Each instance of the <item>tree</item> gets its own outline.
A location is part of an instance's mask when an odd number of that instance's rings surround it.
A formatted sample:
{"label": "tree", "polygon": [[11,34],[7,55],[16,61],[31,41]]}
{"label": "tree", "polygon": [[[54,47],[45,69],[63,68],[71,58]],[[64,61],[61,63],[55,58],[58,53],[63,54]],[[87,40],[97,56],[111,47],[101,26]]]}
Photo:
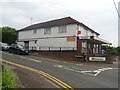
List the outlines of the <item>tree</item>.
{"label": "tree", "polygon": [[120,56],[120,47],[117,47],[118,53]]}
{"label": "tree", "polygon": [[116,47],[106,46],[102,45],[102,49],[103,49],[107,52],[105,53],[116,54],[120,54],[120,47]]}
{"label": "tree", "polygon": [[2,27],[1,29],[0,27],[0,32],[2,32],[2,42],[5,43],[9,44],[14,43],[17,39],[17,35],[18,37],[17,32],[15,28],[7,27]]}

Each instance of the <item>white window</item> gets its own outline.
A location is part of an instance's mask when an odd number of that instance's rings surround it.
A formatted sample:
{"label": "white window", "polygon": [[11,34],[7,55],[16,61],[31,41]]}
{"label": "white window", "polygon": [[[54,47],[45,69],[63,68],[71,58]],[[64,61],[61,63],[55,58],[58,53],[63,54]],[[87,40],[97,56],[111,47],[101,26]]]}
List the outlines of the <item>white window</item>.
{"label": "white window", "polygon": [[51,28],[49,27],[50,28],[45,28],[44,30],[44,34],[51,34]]}
{"label": "white window", "polygon": [[87,53],[87,42],[86,41],[82,41],[82,53]]}
{"label": "white window", "polygon": [[63,26],[59,26],[58,29],[58,33],[66,33],[67,32],[66,29],[66,25],[61,25]]}
{"label": "white window", "polygon": [[85,36],[88,36],[88,30],[85,30]]}
{"label": "white window", "polygon": [[37,33],[37,29],[34,29],[33,32],[35,35]]}

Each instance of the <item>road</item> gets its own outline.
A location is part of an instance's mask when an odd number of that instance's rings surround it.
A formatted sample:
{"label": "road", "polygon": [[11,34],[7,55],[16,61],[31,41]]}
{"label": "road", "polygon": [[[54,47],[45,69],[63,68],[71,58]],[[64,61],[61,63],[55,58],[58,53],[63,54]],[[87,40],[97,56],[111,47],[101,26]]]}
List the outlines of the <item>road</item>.
{"label": "road", "polygon": [[[47,58],[31,56],[32,55],[20,55],[12,54],[7,52],[3,52],[2,55],[2,59],[11,62],[16,63],[16,64],[31,68],[42,71],[60,80],[66,84],[73,88],[118,88],[118,69],[116,68],[110,67],[99,67],[95,66],[95,67],[80,65],[80,61],[78,65],[71,63],[66,63],[62,61],[52,60]],[[59,87],[63,87],[60,84],[51,79],[51,81]],[[76,61],[75,63],[77,63]],[[117,65],[115,66],[117,67]],[[35,71],[34,69],[33,71]]]}

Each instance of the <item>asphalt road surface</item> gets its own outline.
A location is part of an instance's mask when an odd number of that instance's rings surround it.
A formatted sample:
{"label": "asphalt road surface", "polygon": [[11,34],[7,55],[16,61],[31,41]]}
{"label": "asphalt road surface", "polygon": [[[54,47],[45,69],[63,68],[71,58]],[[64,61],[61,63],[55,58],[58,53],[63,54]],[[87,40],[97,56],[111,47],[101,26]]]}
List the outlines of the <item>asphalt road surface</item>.
{"label": "asphalt road surface", "polygon": [[[12,54],[7,52],[3,52],[2,55],[2,59],[11,62],[28,67],[33,68],[37,70],[43,71],[44,72],[55,77],[56,78],[62,81],[73,88],[118,88],[118,68],[109,67],[99,67],[95,66],[95,67],[88,66],[80,65],[80,61],[79,64],[79,66],[72,63],[66,63],[62,61],[53,60],[46,58],[40,57],[36,57],[29,55],[20,55]],[[60,84],[58,84],[51,80],[51,81],[59,87],[61,87]],[[75,63],[77,63],[76,61]],[[117,67],[117,65],[115,66]]]}

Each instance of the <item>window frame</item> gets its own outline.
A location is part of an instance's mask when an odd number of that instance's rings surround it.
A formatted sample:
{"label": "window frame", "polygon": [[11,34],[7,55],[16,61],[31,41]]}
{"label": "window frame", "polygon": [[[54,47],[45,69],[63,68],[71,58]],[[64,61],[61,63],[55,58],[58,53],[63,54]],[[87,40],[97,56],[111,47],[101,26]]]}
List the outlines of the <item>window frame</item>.
{"label": "window frame", "polygon": [[46,27],[48,28],[44,28],[44,34],[46,35],[47,34],[51,34],[51,27]]}
{"label": "window frame", "polygon": [[[60,25],[62,26],[58,26],[58,32],[59,34],[66,33],[67,33],[67,25]],[[63,28],[64,28],[64,29],[63,30]]]}
{"label": "window frame", "polygon": [[37,33],[37,29],[34,29],[33,32],[33,34],[36,34]]}

